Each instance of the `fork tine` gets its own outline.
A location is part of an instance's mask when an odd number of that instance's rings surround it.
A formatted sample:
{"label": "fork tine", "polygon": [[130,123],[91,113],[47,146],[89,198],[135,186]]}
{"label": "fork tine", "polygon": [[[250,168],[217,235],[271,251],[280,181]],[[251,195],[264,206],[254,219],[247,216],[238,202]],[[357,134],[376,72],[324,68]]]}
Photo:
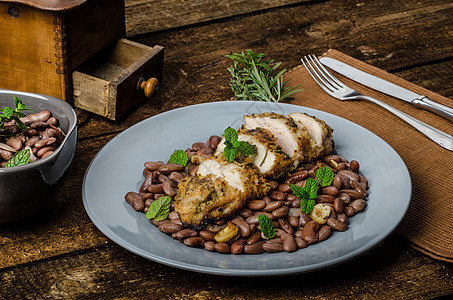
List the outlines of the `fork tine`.
{"label": "fork tine", "polygon": [[329,72],[319,61],[316,56],[312,55],[309,55],[310,58],[313,64],[317,69],[330,84],[337,89],[343,88],[344,86],[344,84],[342,83]]}
{"label": "fork tine", "polygon": [[316,82],[323,90],[329,94],[332,94],[335,90],[333,87],[320,76],[316,70],[312,65],[306,55],[301,60],[304,66],[312,77]]}

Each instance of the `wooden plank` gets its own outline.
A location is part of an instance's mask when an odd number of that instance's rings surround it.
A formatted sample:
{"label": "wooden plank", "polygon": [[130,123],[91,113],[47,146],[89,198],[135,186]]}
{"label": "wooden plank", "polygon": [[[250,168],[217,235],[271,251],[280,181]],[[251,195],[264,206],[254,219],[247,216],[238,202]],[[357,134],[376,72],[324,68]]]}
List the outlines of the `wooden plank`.
{"label": "wooden plank", "polygon": [[425,299],[453,292],[452,265],[431,260],[400,242],[395,236],[370,252],[355,260],[340,266],[304,275],[267,278],[240,278],[217,276],[195,273],[165,266],[142,258],[115,245],[90,249],[77,255],[57,257],[56,259],[40,261],[33,264],[10,268],[1,272],[3,295],[5,299],[49,298],[66,299],[82,298],[131,299],[297,299],[305,298],[326,299]]}
{"label": "wooden plank", "polygon": [[125,7],[127,16],[126,21],[126,28],[127,36],[130,36],[195,24],[262,10],[298,3],[310,2],[313,0],[261,0],[257,1],[237,0],[230,1],[214,0],[196,0],[188,1],[166,0],[125,0]]}

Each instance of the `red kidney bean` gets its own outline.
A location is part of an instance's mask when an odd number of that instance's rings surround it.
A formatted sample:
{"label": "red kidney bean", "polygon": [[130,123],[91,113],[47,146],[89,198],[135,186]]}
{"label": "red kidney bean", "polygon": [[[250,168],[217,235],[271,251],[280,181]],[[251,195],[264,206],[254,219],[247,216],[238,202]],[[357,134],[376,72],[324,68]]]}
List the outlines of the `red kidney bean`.
{"label": "red kidney bean", "polygon": [[318,235],[319,225],[318,223],[314,221],[311,221],[307,223],[302,231],[302,237],[305,242],[309,244],[310,244],[314,243],[318,241]]}
{"label": "red kidney bean", "polygon": [[205,249],[211,252],[214,251],[215,251],[215,243],[212,241],[206,241],[204,244]]}
{"label": "red kidney bean", "polygon": [[152,193],[156,193],[163,194],[164,192],[163,188],[161,183],[157,183],[159,184],[150,184],[147,189],[148,191],[148,192]]}
{"label": "red kidney bean", "polygon": [[366,202],[364,199],[358,199],[354,200],[351,204],[351,205],[356,211],[360,211],[364,209],[367,203]]}
{"label": "red kidney bean", "polygon": [[47,147],[48,146],[52,145],[56,142],[56,138],[52,137],[51,137],[37,141],[34,145],[34,147],[39,148]]}
{"label": "red kidney bean", "polygon": [[162,187],[164,191],[167,196],[172,197],[176,196],[177,192],[176,192],[174,183],[171,179],[167,180],[162,183]]}
{"label": "red kidney bean", "polygon": [[135,192],[128,192],[125,196],[125,200],[130,204],[135,211],[143,211],[144,207],[145,209],[145,204],[143,198]]}
{"label": "red kidney bean", "polygon": [[300,220],[299,217],[293,216],[288,216],[287,219],[288,222],[292,227],[297,228],[299,225]]}
{"label": "red kidney bean", "polygon": [[162,183],[167,180],[172,180],[169,177],[157,171],[156,170],[157,177],[157,181],[158,183]]}
{"label": "red kidney bean", "polygon": [[273,180],[269,180],[268,182],[270,185],[270,189],[271,191],[277,189],[279,187],[279,183],[277,181]]}
{"label": "red kidney bean", "polygon": [[278,187],[278,190],[285,193],[291,192],[291,189],[289,184],[285,183],[282,183],[284,184],[280,184]]}
{"label": "red kidney bean", "polygon": [[57,148],[55,147],[46,147],[39,149],[36,154],[39,157],[44,158],[44,156],[47,152],[51,151],[53,154],[53,151]]}
{"label": "red kidney bean", "polygon": [[344,202],[339,198],[335,198],[334,201],[333,206],[334,204],[334,208],[336,212],[337,213],[341,213],[343,212]]}
{"label": "red kidney bean", "polygon": [[215,241],[215,233],[207,230],[202,230],[198,232],[200,236],[204,239],[208,241]]}
{"label": "red kidney bean", "polygon": [[262,209],[266,206],[266,202],[263,200],[252,200],[247,203],[247,207],[253,210],[258,210]]}
{"label": "red kidney bean", "polygon": [[295,241],[298,249],[301,249],[307,247],[307,243],[300,237],[295,237]]}
{"label": "red kidney bean", "polygon": [[318,202],[321,203],[333,203],[335,198],[334,196],[330,195],[319,195],[318,198]]}
{"label": "red kidney bean", "polygon": [[337,189],[341,189],[343,181],[342,180],[340,176],[339,175],[335,175],[333,180],[332,182],[332,186],[336,187]]}
{"label": "red kidney bean", "polygon": [[340,221],[336,219],[332,218],[328,218],[327,222],[327,226],[328,225],[334,229],[340,231],[345,231],[347,228],[347,224]]}
{"label": "red kidney bean", "polygon": [[340,192],[339,189],[334,186],[329,186],[322,188],[321,191],[322,194],[334,196],[334,197],[338,196]]}
{"label": "red kidney bean", "polygon": [[25,117],[19,119],[24,123],[27,124],[27,125],[33,122],[39,122],[37,121],[46,122],[51,116],[51,112],[47,110],[43,110],[43,111],[33,114],[31,114]]}
{"label": "red kidney bean", "polygon": [[154,173],[151,173],[146,176],[144,181],[141,186],[139,190],[141,192],[148,192],[148,187],[153,183],[154,177],[155,176]]}
{"label": "red kidney bean", "polygon": [[10,137],[6,142],[6,144],[10,146],[16,150],[17,151],[21,150],[22,148],[22,142],[19,138],[15,137]]}
{"label": "red kidney bean", "polygon": [[251,245],[249,244],[253,244],[261,240],[261,233],[260,231],[256,231],[254,232],[247,237],[247,239],[246,244]]}
{"label": "red kidney bean", "polygon": [[344,208],[344,212],[347,217],[350,217],[354,215],[355,213],[355,209],[351,206],[347,206],[345,207]]}
{"label": "red kidney bean", "polygon": [[248,254],[260,254],[264,252],[264,250],[262,246],[265,242],[263,241],[252,244],[248,244],[244,245],[244,252]]}
{"label": "red kidney bean", "polygon": [[238,226],[240,233],[242,237],[247,237],[250,233],[250,228],[248,223],[241,218],[236,218],[231,221],[231,222],[236,225]]}
{"label": "red kidney bean", "polygon": [[363,198],[363,195],[355,190],[347,189],[345,190],[341,190],[341,193],[347,194],[350,198],[352,200]]}
{"label": "red kidney bean", "polygon": [[346,224],[348,224],[348,220],[347,216],[343,213],[339,213],[341,214],[337,214],[337,219],[342,222]]}
{"label": "red kidney bean", "polygon": [[294,230],[293,228],[286,219],[281,218],[277,220],[279,224],[281,229],[283,229],[283,231],[291,235],[294,235]]}
{"label": "red kidney bean", "polygon": [[304,180],[308,177],[309,173],[307,170],[301,170],[303,171],[299,171],[293,174],[286,179],[284,183],[289,184],[293,184],[300,181]]}
{"label": "red kidney bean", "polygon": [[328,225],[323,225],[319,230],[318,234],[319,236],[318,241],[320,242],[326,239],[330,236],[331,232],[331,227]]}
{"label": "red kidney bean", "polygon": [[195,177],[197,173],[198,169],[198,165],[191,164],[189,168],[189,174],[190,176]]}
{"label": "red kidney bean", "polygon": [[308,223],[312,221],[312,220],[309,216],[302,212],[301,211],[300,220],[299,227],[303,227],[307,225]]}
{"label": "red kidney bean", "polygon": [[184,239],[183,243],[188,246],[193,247],[202,247],[204,243],[204,240],[200,237],[190,237],[185,239]]}
{"label": "red kidney bean", "polygon": [[349,195],[344,193],[339,193],[341,194],[337,197],[342,200],[344,204],[348,204],[349,203],[351,199]]}
{"label": "red kidney bean", "polygon": [[257,211],[256,210],[255,215],[259,216],[260,215],[265,215],[271,219],[272,220],[274,220],[275,219],[273,215],[270,213],[261,211]]}
{"label": "red kidney bean", "polygon": [[158,228],[159,230],[165,233],[169,233],[170,234],[175,233],[183,229],[183,226],[169,222],[159,225]]}
{"label": "red kidney bean", "polygon": [[282,202],[280,201],[273,201],[269,203],[264,207],[263,211],[264,210],[266,212],[271,212],[278,208],[282,205]]}
{"label": "red kidney bean", "polygon": [[155,162],[148,161],[150,162],[145,162],[144,165],[145,168],[151,171],[157,171],[161,166],[165,165],[164,162],[160,161],[153,161]]}
{"label": "red kidney bean", "polygon": [[172,180],[178,183],[179,183],[179,181],[185,177],[189,176],[187,173],[183,172],[172,172],[168,177]]}
{"label": "red kidney bean", "polygon": [[149,208],[151,204],[156,200],[153,199],[146,199],[145,202],[145,208]]}
{"label": "red kidney bean", "polygon": [[241,217],[246,218],[251,217],[253,215],[253,211],[248,208],[244,206],[243,208],[242,208],[237,212]]}
{"label": "red kidney bean", "polygon": [[40,140],[41,139],[37,136],[34,136],[32,137],[25,142],[25,146],[33,147],[36,142]]}
{"label": "red kidney bean", "polygon": [[298,199],[295,195],[291,194],[288,194],[287,196],[287,200],[290,201],[298,200]]}
{"label": "red kidney bean", "polygon": [[216,148],[217,150],[218,144],[221,142],[222,138],[220,136],[214,135],[212,136],[208,139],[207,143],[211,148],[215,150]]}
{"label": "red kidney bean", "polygon": [[177,212],[175,211],[173,211],[169,213],[168,218],[168,219],[172,220],[175,219],[179,219],[179,216]]}
{"label": "red kidney bean", "polygon": [[242,253],[246,240],[245,238],[239,238],[239,239],[235,241],[235,242],[231,244],[230,248],[230,252],[235,255]]}
{"label": "red kidney bean", "polygon": [[359,183],[360,182],[354,180],[350,180],[350,184],[352,188],[358,192],[365,198],[369,195],[368,194],[366,190],[363,186],[363,185]]}
{"label": "red kidney bean", "polygon": [[366,177],[364,175],[360,174],[359,173],[359,177],[360,181],[359,181],[365,189],[368,189],[368,181]]}
{"label": "red kidney bean", "polygon": [[245,221],[249,224],[258,224],[259,222],[258,216],[260,215],[253,215],[251,216],[246,218]]}
{"label": "red kidney bean", "polygon": [[335,155],[328,155],[323,158],[323,159],[326,163],[330,164],[331,162],[331,160],[333,160],[337,163],[339,163],[343,161],[341,156]]}
{"label": "red kidney bean", "polygon": [[270,192],[269,197],[273,199],[278,201],[282,201],[286,200],[287,195],[284,193],[280,191],[276,190]]}
{"label": "red kidney bean", "polygon": [[352,171],[356,173],[360,172],[359,171],[359,163],[355,160],[351,160],[350,165],[351,172]]}
{"label": "red kidney bean", "polygon": [[171,223],[183,226],[182,221],[179,219],[174,219],[170,220]]}
{"label": "red kidney bean", "polygon": [[289,253],[297,250],[297,245],[294,237],[291,235],[287,233],[283,233],[285,234],[282,234],[281,238],[283,242],[282,246],[283,246],[284,251]]}
{"label": "red kidney bean", "polygon": [[280,207],[273,211],[272,210],[272,215],[275,219],[284,217],[285,216],[289,213],[289,209],[288,206],[284,205]]}
{"label": "red kidney bean", "polygon": [[269,252],[277,253],[278,252],[282,252],[284,251],[283,244],[281,243],[275,243],[267,241],[262,246],[263,250]]}
{"label": "red kidney bean", "polygon": [[341,170],[337,173],[341,176],[348,178],[349,180],[352,179],[358,181],[359,179],[359,178],[358,174],[348,170]]}
{"label": "red kidney bean", "polygon": [[183,165],[177,164],[167,164],[160,166],[158,169],[158,171],[164,174],[169,174],[172,172],[177,172],[184,171],[185,167]]}
{"label": "red kidney bean", "polygon": [[229,245],[226,243],[216,243],[214,247],[217,252],[222,253],[229,253],[230,251],[230,245]]}
{"label": "red kidney bean", "polygon": [[335,168],[338,172],[343,170],[347,170],[348,168],[347,164],[343,162],[339,163],[338,166],[337,164]]}
{"label": "red kidney bean", "polygon": [[172,234],[172,236],[174,239],[183,240],[187,238],[196,236],[197,234],[197,232],[191,229],[183,229],[177,232]]}
{"label": "red kidney bean", "polygon": [[154,195],[154,200],[158,200],[160,197],[164,197],[168,195],[164,194],[157,193],[155,194]]}

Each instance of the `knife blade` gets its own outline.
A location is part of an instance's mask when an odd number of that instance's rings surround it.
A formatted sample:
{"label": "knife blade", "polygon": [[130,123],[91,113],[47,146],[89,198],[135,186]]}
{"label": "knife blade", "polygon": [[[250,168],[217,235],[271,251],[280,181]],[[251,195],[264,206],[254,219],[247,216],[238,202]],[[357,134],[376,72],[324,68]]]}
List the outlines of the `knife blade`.
{"label": "knife blade", "polygon": [[357,69],[351,66],[330,57],[323,57],[319,59],[321,63],[331,69],[359,83],[376,90],[391,96],[408,102],[418,107],[434,113],[453,122],[453,108],[447,106],[436,102],[427,97],[413,92],[397,85]]}

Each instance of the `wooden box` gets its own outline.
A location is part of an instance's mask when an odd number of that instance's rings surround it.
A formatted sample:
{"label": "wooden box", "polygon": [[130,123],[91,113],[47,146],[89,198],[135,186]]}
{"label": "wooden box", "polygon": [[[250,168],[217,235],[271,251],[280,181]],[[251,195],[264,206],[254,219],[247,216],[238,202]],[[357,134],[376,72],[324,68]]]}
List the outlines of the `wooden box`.
{"label": "wooden box", "polygon": [[158,83],[162,81],[163,57],[163,47],[159,46],[151,47],[124,39],[120,39],[113,45],[105,49],[84,63],[73,72],[74,102],[75,106],[99,114],[115,121],[137,104],[137,99],[142,99],[144,93],[147,97],[151,97],[156,88]]}
{"label": "wooden box", "polygon": [[[110,57],[104,50],[115,48],[116,43],[125,36],[125,23],[124,0],[0,0],[0,88],[10,89],[49,95],[74,103],[72,73],[75,69],[84,64],[93,57],[101,53]],[[123,81],[117,87],[116,92],[118,97],[114,102],[109,100],[107,109],[100,110],[98,103],[91,104],[84,102],[85,90],[78,90],[76,102],[86,109],[116,120],[132,102],[139,102],[144,97],[130,98],[138,95],[136,86],[132,91],[132,84]],[[137,57],[143,58],[133,51],[136,55],[119,55],[118,59]],[[92,101],[99,102],[104,100],[91,97]],[[130,93],[126,96],[125,88],[131,88]],[[145,51],[146,46],[134,46]],[[162,71],[161,64],[157,63],[158,68]],[[124,60],[119,66],[124,67]],[[111,84],[116,84],[112,77]],[[129,102],[125,104],[119,103],[123,101]],[[120,49],[114,53],[122,52]],[[146,77],[144,73],[140,75]]]}

